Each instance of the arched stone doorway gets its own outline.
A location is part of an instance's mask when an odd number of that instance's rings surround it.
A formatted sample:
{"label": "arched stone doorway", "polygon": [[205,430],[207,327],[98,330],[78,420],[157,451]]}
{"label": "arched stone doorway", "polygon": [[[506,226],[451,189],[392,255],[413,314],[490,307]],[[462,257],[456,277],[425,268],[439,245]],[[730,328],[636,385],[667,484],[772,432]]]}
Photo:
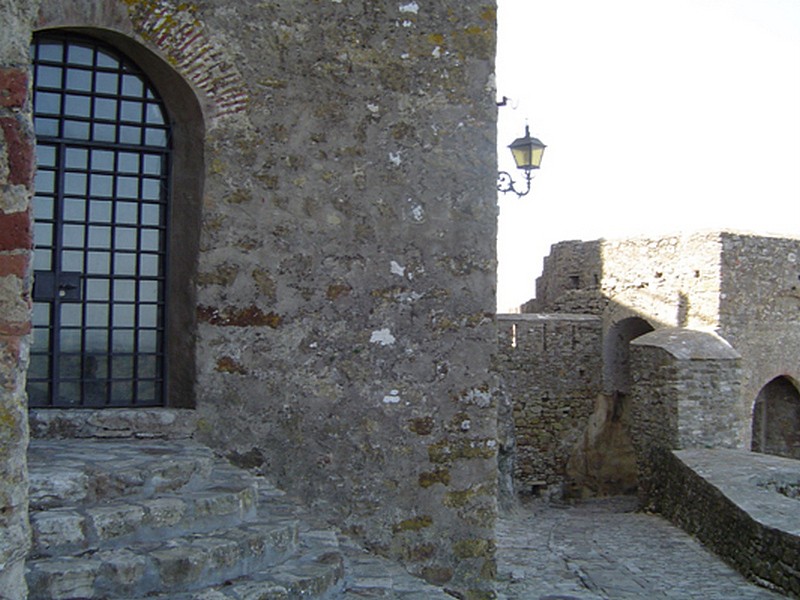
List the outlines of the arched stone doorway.
{"label": "arched stone doorway", "polygon": [[655,330],[646,320],[639,317],[628,317],[614,323],[604,335],[603,344],[603,386],[606,393],[627,395],[630,391],[632,381],[630,370],[630,342],[634,339]]}
{"label": "arched stone doorway", "polygon": [[28,379],[31,408],[149,406],[190,407],[194,402],[195,277],[201,214],[203,159],[203,117],[195,96],[183,79],[150,51],[125,36],[105,30],[51,28],[35,33],[32,48],[35,123],[39,168],[33,205],[36,230],[34,323],[35,333]]}
{"label": "arched stone doorway", "polygon": [[753,408],[752,431],[752,451],[793,458],[800,459],[800,393],[795,383],[787,377],[780,376],[773,379],[762,388],[757,397]]}

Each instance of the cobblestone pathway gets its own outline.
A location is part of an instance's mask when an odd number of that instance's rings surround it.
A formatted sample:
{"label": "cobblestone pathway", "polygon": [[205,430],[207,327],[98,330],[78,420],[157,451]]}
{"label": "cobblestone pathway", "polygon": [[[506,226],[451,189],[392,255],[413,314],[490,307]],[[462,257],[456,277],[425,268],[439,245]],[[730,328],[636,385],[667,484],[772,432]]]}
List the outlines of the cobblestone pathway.
{"label": "cobblestone pathway", "polygon": [[498,526],[499,598],[506,600],[631,600],[635,599],[716,600],[764,600],[785,597],[752,584],[708,551],[696,540],[658,516],[633,512],[632,498],[606,500],[561,507],[535,502],[524,505],[512,516],[502,517]]}

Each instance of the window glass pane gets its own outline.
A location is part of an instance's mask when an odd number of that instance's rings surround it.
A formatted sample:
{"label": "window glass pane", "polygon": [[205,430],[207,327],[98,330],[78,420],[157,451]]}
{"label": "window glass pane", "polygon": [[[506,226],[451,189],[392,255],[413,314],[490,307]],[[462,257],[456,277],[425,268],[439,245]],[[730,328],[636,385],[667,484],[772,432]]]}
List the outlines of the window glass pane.
{"label": "window glass pane", "polygon": [[36,82],[38,87],[55,88],[62,88],[62,67],[41,65],[37,67],[36,74]]}
{"label": "window glass pane", "polygon": [[123,327],[133,327],[134,325],[135,306],[132,304],[118,304],[120,303],[112,305],[112,325],[114,328]]}
{"label": "window glass pane", "polygon": [[129,101],[122,101],[121,108],[120,119],[129,121],[142,122],[143,106],[141,102]]}
{"label": "window glass pane", "polygon": [[81,327],[82,325],[82,304],[64,303],[61,306],[61,322],[62,326]]}
{"label": "window glass pane", "polygon": [[66,250],[61,253],[62,259],[62,270],[67,271],[72,271],[76,272],[83,271],[83,252],[75,250]]}
{"label": "window glass pane", "polygon": [[118,280],[113,283],[114,292],[114,296],[113,298],[115,302],[135,302],[135,296],[136,282],[132,280]]}
{"label": "window glass pane", "polygon": [[119,68],[119,62],[115,57],[101,49],[97,49],[96,54],[97,67],[108,68]]}
{"label": "window glass pane", "polygon": [[141,143],[141,133],[142,131],[140,127],[122,125],[119,127],[120,135],[119,139],[121,143],[140,145]]}
{"label": "window glass pane", "polygon": [[165,123],[161,108],[157,104],[147,103],[145,121],[150,124],[155,124],[162,125]]}
{"label": "window glass pane", "polygon": [[58,115],[61,111],[61,97],[59,93],[37,92],[34,98],[35,112],[38,114],[53,114]]}
{"label": "window glass pane", "polygon": [[64,111],[66,115],[71,116],[86,117],[90,117],[90,98],[83,96],[79,96],[68,94],[65,98],[65,107]]}
{"label": "window glass pane", "polygon": [[[109,175],[97,175],[93,174],[91,177],[91,195],[95,197],[108,197],[112,196],[113,190],[113,177]],[[96,204],[110,204],[108,203],[98,203]],[[93,206],[96,202],[92,202]],[[109,219],[110,217],[110,210],[109,212]]]}
{"label": "window glass pane", "polygon": [[[35,178],[35,191],[42,193],[50,193],[54,192],[54,173],[51,171],[46,171],[42,169],[38,169]],[[50,210],[50,214],[52,215],[52,210]]]}
{"label": "window glass pane", "polygon": [[52,246],[53,242],[53,231],[54,231],[52,223],[42,222],[34,222],[34,238],[37,245],[43,245]]}
{"label": "window glass pane", "polygon": [[143,173],[151,175],[161,175],[162,169],[162,156],[157,154],[145,154],[143,157]]}
{"label": "window glass pane", "polygon": [[36,355],[31,355],[30,360],[30,364],[28,373],[28,377],[34,379],[49,378],[49,358],[46,354]]}
{"label": "window glass pane", "polygon": [[66,89],[72,91],[91,91],[91,86],[92,76],[91,72],[83,69],[68,68],[66,72]]}
{"label": "window glass pane", "polygon": [[92,48],[88,46],[72,43],[67,46],[67,62],[71,64],[85,65],[89,66],[93,64],[93,52]]}
{"label": "window glass pane", "polygon": [[150,329],[138,329],[139,345],[139,352],[146,352],[153,353],[157,352],[157,331]]}
{"label": "window glass pane", "polygon": [[[98,353],[105,351],[108,346],[109,333],[108,329],[87,329],[86,334],[86,347],[87,351]],[[87,315],[94,320],[99,321],[90,313]],[[107,308],[103,307],[97,307],[100,308],[105,308],[107,317]],[[107,320],[100,323],[102,324],[106,324]]]}
{"label": "window glass pane", "polygon": [[130,177],[119,177],[117,180],[117,196],[125,198],[138,198],[138,185],[139,181],[138,178]]}
{"label": "window glass pane", "polygon": [[[71,352],[76,352],[81,350],[81,330],[62,327],[59,333],[60,343],[62,351]],[[62,356],[62,374],[64,366],[68,376],[77,376],[76,369],[77,365],[74,357],[66,357]],[[62,309],[69,305],[63,304]]]}
{"label": "window glass pane", "polygon": [[157,225],[161,224],[160,216],[161,208],[159,205],[149,204],[142,204],[142,210],[141,221],[142,225]]}
{"label": "window glass pane", "polygon": [[59,133],[59,121],[56,119],[37,118],[34,120],[35,124],[35,131],[37,136],[57,136]]}
{"label": "window glass pane", "polygon": [[33,262],[33,266],[35,270],[49,271],[52,270],[52,252],[38,247],[34,250]]}
{"label": "window glass pane", "polygon": [[73,169],[86,169],[88,165],[88,149],[68,147],[66,150],[65,164],[66,168]]}
{"label": "window glass pane", "polygon": [[[110,282],[106,279],[101,279],[89,278],[86,282],[86,301],[109,301],[109,292]],[[103,304],[94,304],[90,306],[89,315],[93,324],[98,324],[105,323],[106,319],[101,318],[94,320],[94,313],[104,308]]]}
{"label": "window glass pane", "polygon": [[145,280],[139,282],[139,302],[157,302],[159,298],[158,293],[158,282]]}
{"label": "window glass pane", "polygon": [[86,196],[87,175],[83,173],[77,173],[69,172],[65,174],[65,193],[72,195],[79,195]]}
{"label": "window glass pane", "polygon": [[133,396],[133,383],[129,381],[123,382],[113,382],[111,385],[111,394],[110,405],[125,406],[131,404]]}
{"label": "window glass pane", "polygon": [[[90,222],[97,223],[111,223],[112,207],[112,201],[92,200],[90,201],[89,218]],[[108,246],[110,246],[110,237],[109,242]]]}
{"label": "window glass pane", "polygon": [[45,42],[41,42],[38,46],[38,56],[40,60],[53,61],[63,61],[63,46],[62,42],[50,41]]}
{"label": "window glass pane", "polygon": [[116,210],[116,223],[132,224],[136,224],[138,219],[138,204],[131,202],[123,202],[121,201],[117,203]]}
{"label": "window glass pane", "polygon": [[87,140],[89,139],[89,124],[90,123],[70,120],[64,120],[64,137],[69,138]]}
{"label": "window glass pane", "polygon": [[[79,248],[84,248],[84,236],[85,228],[81,225],[69,225],[64,225],[62,229],[63,233],[63,243],[64,247]],[[73,270],[81,270],[83,264],[77,269],[70,269]]]}
{"label": "window glass pane", "polygon": [[141,78],[132,74],[124,74],[122,77],[122,95],[142,97],[144,93],[144,87]]}
{"label": "window glass pane", "polygon": [[89,227],[88,242],[88,247],[102,249],[110,248],[111,244],[111,227],[106,227],[93,225]]}
{"label": "window glass pane", "polygon": [[55,147],[41,144],[37,144],[36,151],[37,165],[40,167],[55,167],[56,156],[55,151]]}
{"label": "window glass pane", "polygon": [[[48,327],[50,324],[50,303],[35,303],[32,312],[32,323],[34,327],[41,328]],[[37,343],[42,340],[36,340]]]}
{"label": "window glass pane", "polygon": [[116,253],[114,257],[114,270],[117,275],[136,275],[136,255],[132,254],[128,254]]}
{"label": "window glass pane", "polygon": [[156,129],[148,127],[146,130],[145,143],[146,145],[162,147],[165,147],[167,144],[166,132],[161,129]]}
{"label": "window glass pane", "polygon": [[118,86],[118,74],[114,73],[98,72],[95,79],[95,88],[96,92],[107,94],[116,94]]}
{"label": "window glass pane", "polygon": [[160,232],[157,230],[141,230],[141,245],[140,249],[144,251],[157,252],[160,250]]}
{"label": "window glass pane", "polygon": [[30,405],[37,407],[50,405],[50,385],[46,382],[35,382],[29,381],[27,391]]}
{"label": "window glass pane", "polygon": [[139,326],[144,327],[150,327],[154,328],[157,326],[158,306],[154,304],[143,304],[139,306]]}
{"label": "window glass pane", "polygon": [[142,376],[155,377],[156,373],[155,370],[157,366],[154,361],[152,365],[147,365],[147,371],[143,374],[141,373],[142,369],[140,365],[140,377],[137,386],[137,399],[139,404],[150,404],[154,403],[157,397],[157,388],[158,382],[153,380],[142,380]]}
{"label": "window glass pane", "polygon": [[136,229],[130,228],[118,227],[115,231],[115,248],[118,250],[136,250],[136,244],[137,240]]}
{"label": "window glass pane", "polygon": [[140,272],[142,276],[156,276],[160,275],[159,268],[159,256],[152,254],[140,254]]}
{"label": "window glass pane", "polygon": [[104,150],[92,150],[91,157],[92,155],[91,164],[92,170],[101,170],[110,171],[114,169],[114,154],[112,151]]}
{"label": "window glass pane", "polygon": [[94,117],[100,119],[116,120],[117,101],[113,99],[97,97],[99,98],[95,98],[94,111]]}
{"label": "window glass pane", "polygon": [[132,352],[134,343],[134,330],[114,330],[112,334],[113,344],[112,348],[114,352]]}
{"label": "window glass pane", "polygon": [[117,126],[108,124],[98,123],[93,123],[93,140],[100,142],[116,142],[116,134]]}
{"label": "window glass pane", "polygon": [[139,153],[123,152],[118,153],[118,171],[126,173],[139,173]]}
{"label": "window glass pane", "polygon": [[151,179],[145,178],[142,182],[142,198],[148,200],[161,200],[161,181],[157,179]]}
{"label": "window glass pane", "polygon": [[92,274],[110,274],[110,252],[102,252],[90,251],[88,254],[88,258],[87,271]]}
{"label": "window glass pane", "polygon": [[85,221],[85,207],[86,203],[83,198],[64,198],[64,219],[72,221]]}

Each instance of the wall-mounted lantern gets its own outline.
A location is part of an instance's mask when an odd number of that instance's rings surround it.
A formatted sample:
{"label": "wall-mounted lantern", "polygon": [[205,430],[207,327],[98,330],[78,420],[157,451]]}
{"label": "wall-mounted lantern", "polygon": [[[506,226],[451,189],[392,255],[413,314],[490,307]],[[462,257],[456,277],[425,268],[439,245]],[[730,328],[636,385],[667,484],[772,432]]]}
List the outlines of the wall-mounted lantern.
{"label": "wall-mounted lantern", "polygon": [[544,149],[547,147],[538,139],[530,136],[529,128],[526,124],[525,131],[525,136],[514,140],[509,146],[515,161],[517,168],[524,171],[527,185],[525,192],[521,192],[514,188],[515,183],[508,172],[502,171],[498,173],[497,190],[506,193],[510,191],[515,193],[520,197],[525,196],[530,190],[532,175],[533,170],[539,169],[543,155]]}

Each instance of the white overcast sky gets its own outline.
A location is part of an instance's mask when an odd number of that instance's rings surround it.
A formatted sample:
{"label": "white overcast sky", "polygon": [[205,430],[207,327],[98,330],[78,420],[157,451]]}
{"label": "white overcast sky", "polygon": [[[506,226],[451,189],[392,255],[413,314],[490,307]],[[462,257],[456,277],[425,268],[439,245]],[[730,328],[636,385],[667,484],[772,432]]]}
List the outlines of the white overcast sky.
{"label": "white overcast sky", "polygon": [[552,243],[570,239],[586,240],[724,229],[800,237],[800,0],[498,0],[497,93],[510,98],[509,106],[498,108],[498,169],[516,171],[506,146],[524,133],[525,123],[548,147],[530,194],[521,200],[512,194],[499,196],[498,273],[498,311],[508,310],[535,296],[535,280]]}

